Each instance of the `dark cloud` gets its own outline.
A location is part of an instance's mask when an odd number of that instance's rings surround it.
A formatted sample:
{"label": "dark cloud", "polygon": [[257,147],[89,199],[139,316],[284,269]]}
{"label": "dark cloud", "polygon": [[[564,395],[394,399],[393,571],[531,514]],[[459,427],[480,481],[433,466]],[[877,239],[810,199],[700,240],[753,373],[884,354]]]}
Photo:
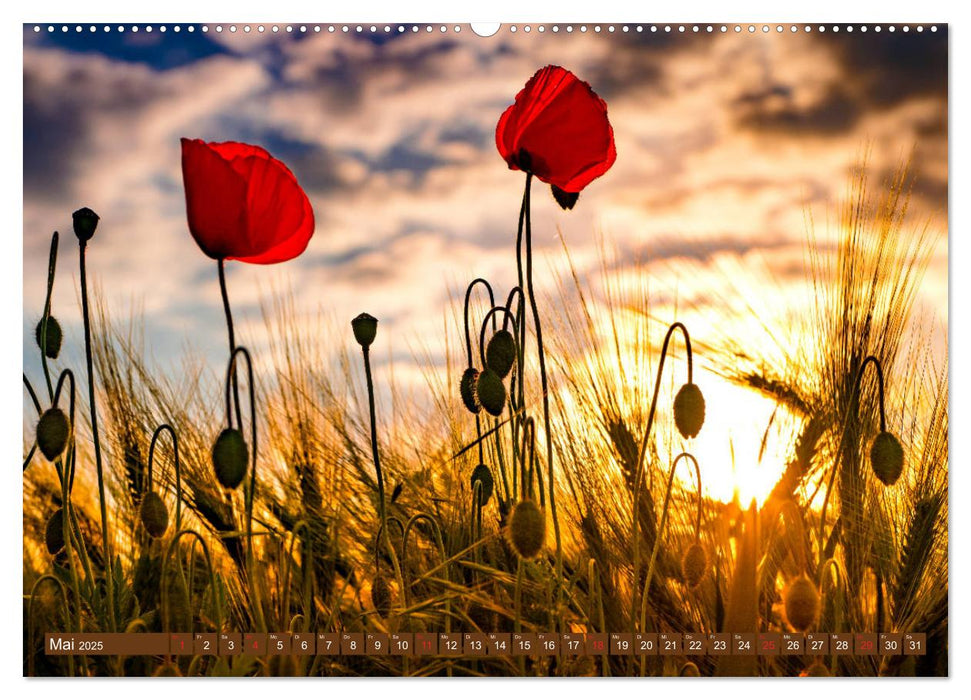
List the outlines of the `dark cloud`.
{"label": "dark cloud", "polygon": [[794,99],[792,87],[782,85],[771,85],[761,90],[745,92],[736,99],[735,106],[739,126],[758,130],[784,132],[794,136],[801,133],[828,134],[833,135],[845,133],[856,125],[862,113],[862,106],[859,101],[854,99],[840,86],[833,85],[820,100],[806,108],[800,108]]}
{"label": "dark cloud", "polygon": [[948,31],[946,25],[942,25],[937,32],[911,30],[905,33],[899,27],[892,33],[884,26],[879,34],[871,30],[866,33],[826,33],[817,35],[820,41],[828,45],[840,58],[847,81],[854,89],[854,94],[863,98],[870,106],[889,107],[916,96],[934,96],[946,100],[947,95],[948,53]]}

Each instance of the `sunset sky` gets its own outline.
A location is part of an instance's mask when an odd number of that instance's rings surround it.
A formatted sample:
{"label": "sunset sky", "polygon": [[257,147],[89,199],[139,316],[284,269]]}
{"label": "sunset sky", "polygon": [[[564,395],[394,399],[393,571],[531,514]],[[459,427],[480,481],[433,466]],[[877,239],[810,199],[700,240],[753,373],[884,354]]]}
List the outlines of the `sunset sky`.
{"label": "sunset sky", "polygon": [[[782,326],[808,302],[802,265],[810,213],[818,236],[827,237],[854,165],[868,146],[875,185],[912,154],[917,177],[912,213],[943,234],[947,229],[947,30],[873,33],[735,33],[593,32],[501,32],[490,38],[476,37],[463,25],[463,32],[341,34],[276,35],[154,32],[24,32],[24,358],[28,373],[34,365],[33,327],[42,312],[49,237],[56,228],[63,235],[53,307],[74,358],[83,352],[77,286],[77,247],[69,224],[72,210],[88,205],[103,217],[89,251],[89,273],[122,321],[134,310],[144,314],[146,348],[163,371],[174,371],[186,350],[200,354],[221,371],[226,341],[215,263],[201,253],[186,228],[179,137],[260,143],[292,169],[312,200],[317,231],[303,257],[274,267],[228,264],[229,292],[243,341],[258,349],[267,342],[258,304],[274,290],[293,289],[298,311],[321,314],[348,337],[321,339],[330,347],[350,342],[349,319],[366,310],[381,319],[376,363],[393,354],[397,381],[421,381],[414,348],[428,348],[433,361],[443,364],[442,317],[472,277],[487,276],[504,295],[515,279],[514,245],[523,174],[509,171],[494,147],[497,118],[534,71],[550,62],[570,68],[606,100],[619,154],[614,168],[584,190],[574,211],[560,211],[544,185],[534,189],[533,226],[541,291],[554,292],[550,268],[563,269],[561,234],[582,277],[597,286],[602,243],[651,277],[653,314],[673,321],[674,305],[695,315],[702,338],[708,326],[724,334],[754,305]],[[947,238],[939,243],[918,301],[943,338],[947,322]]]}

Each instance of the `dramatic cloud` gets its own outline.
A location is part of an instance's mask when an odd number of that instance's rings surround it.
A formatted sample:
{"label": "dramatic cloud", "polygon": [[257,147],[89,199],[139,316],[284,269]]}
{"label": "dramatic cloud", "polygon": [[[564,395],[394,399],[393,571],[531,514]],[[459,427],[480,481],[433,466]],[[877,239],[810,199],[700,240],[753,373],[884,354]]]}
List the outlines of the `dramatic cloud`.
{"label": "dramatic cloud", "polygon": [[[597,247],[603,234],[622,255],[642,262],[658,294],[653,312],[663,318],[690,299],[701,315],[742,318],[746,306],[720,278],[729,271],[768,274],[795,305],[803,280],[799,263],[811,208],[821,237],[831,235],[822,224],[846,189],[851,168],[865,152],[878,179],[909,157],[918,171],[912,213],[946,231],[947,197],[946,36],[790,34],[746,35],[526,35],[503,31],[488,40],[465,34],[420,34],[378,39],[322,33],[304,36],[188,35],[65,38],[27,37],[24,59],[24,292],[25,358],[30,328],[42,308],[49,236],[57,228],[64,234],[54,309],[74,341],[79,318],[70,272],[77,264],[70,211],[86,204],[102,214],[102,226],[90,250],[91,273],[119,319],[136,307],[144,313],[148,344],[157,360],[173,367],[186,347],[193,347],[219,366],[226,346],[214,264],[198,251],[185,226],[178,137],[259,142],[290,166],[312,199],[318,229],[304,257],[270,268],[229,264],[229,286],[244,339],[259,348],[267,342],[258,306],[269,289],[293,288],[299,313],[324,312],[341,325],[364,309],[377,316],[399,351],[416,342],[443,363],[442,322],[459,287],[474,276],[487,276],[503,291],[515,283],[514,243],[522,174],[509,172],[494,148],[497,117],[536,69],[548,63],[565,64],[607,99],[619,153],[615,168],[584,191],[575,212],[561,212],[542,185],[534,190],[534,231],[545,293],[555,291],[548,270],[564,270],[563,238],[581,275],[593,279],[602,273]],[[946,245],[939,247],[920,304],[946,324]],[[780,304],[764,312],[781,319],[793,310]]]}

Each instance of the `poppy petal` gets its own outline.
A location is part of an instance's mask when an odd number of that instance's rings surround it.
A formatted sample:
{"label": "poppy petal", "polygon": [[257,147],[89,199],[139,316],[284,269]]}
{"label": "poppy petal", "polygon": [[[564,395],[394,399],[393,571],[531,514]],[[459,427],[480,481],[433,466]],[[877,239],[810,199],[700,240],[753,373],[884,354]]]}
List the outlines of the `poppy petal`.
{"label": "poppy petal", "polygon": [[228,164],[221,156],[202,141],[182,138],[181,142],[182,150],[182,167],[189,229],[197,243],[206,255],[215,259],[225,258],[233,249],[235,240],[244,223],[244,206],[246,194],[246,183]]}

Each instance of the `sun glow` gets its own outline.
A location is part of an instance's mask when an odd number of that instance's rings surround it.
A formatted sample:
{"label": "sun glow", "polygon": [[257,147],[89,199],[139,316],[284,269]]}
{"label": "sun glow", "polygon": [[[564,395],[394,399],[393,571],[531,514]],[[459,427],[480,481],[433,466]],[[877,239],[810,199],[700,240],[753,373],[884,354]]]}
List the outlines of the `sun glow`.
{"label": "sun glow", "polygon": [[696,371],[695,381],[703,391],[706,403],[705,424],[697,437],[684,445],[699,461],[705,496],[729,503],[737,495],[741,503],[748,503],[754,498],[761,506],[784,471],[787,457],[785,437],[790,431],[791,417],[773,401],[710,372]]}

